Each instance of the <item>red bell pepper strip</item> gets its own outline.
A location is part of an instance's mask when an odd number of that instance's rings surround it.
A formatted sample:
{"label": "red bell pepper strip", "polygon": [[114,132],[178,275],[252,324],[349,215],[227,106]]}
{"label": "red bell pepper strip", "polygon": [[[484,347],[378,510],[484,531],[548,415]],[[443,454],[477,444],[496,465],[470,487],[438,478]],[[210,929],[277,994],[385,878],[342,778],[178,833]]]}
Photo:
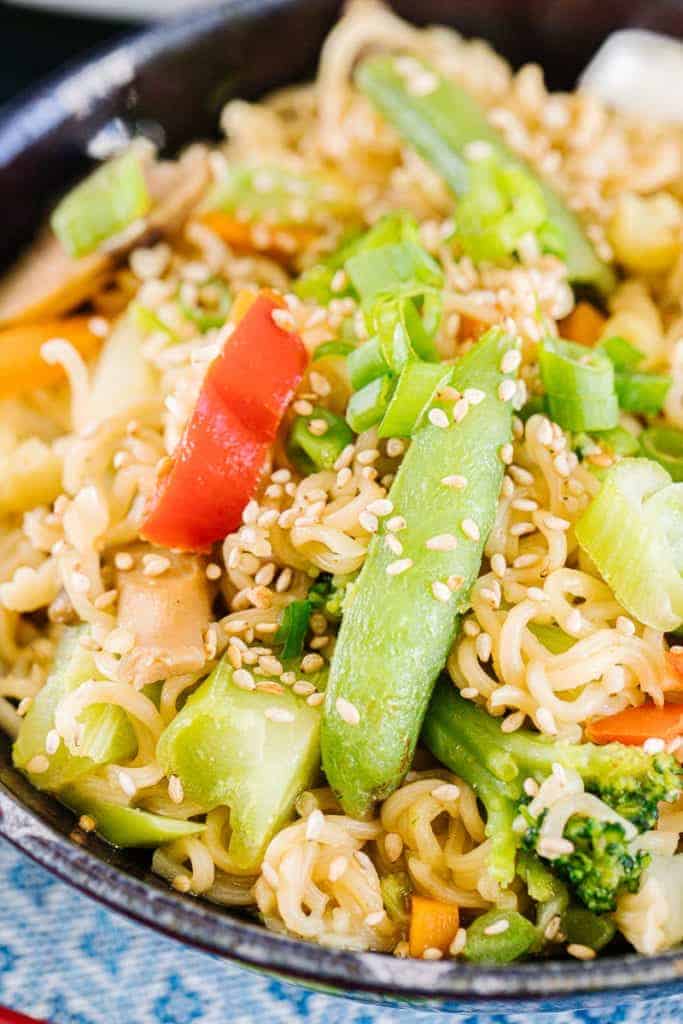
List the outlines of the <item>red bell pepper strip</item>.
{"label": "red bell pepper strip", "polygon": [[305,372],[308,356],[299,337],[276,324],[272,315],[281,305],[270,295],[261,295],[251,304],[222,351],[209,368],[196,405],[167,474],[160,479],[140,534],[157,545],[188,550],[203,550],[238,527],[244,507],[256,491],[285,410]]}
{"label": "red bell pepper strip", "polygon": [[661,707],[648,703],[637,707],[633,707],[609,716],[589,722],[586,729],[587,737],[591,742],[601,744],[615,741],[627,745],[641,746],[650,738],[660,739],[668,743],[683,734],[683,704],[666,704]]}

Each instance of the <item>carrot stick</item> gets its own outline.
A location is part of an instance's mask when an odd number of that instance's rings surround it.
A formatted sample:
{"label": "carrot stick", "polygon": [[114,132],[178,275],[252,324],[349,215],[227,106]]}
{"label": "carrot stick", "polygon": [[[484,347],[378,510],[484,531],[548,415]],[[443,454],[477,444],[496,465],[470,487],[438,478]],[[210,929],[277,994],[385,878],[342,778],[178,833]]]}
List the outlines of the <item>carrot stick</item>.
{"label": "carrot stick", "polygon": [[560,322],[561,337],[565,338],[587,346],[593,346],[601,338],[606,318],[591,304],[584,301],[579,301],[570,315]]}
{"label": "carrot stick", "polygon": [[683,734],[683,704],[667,704],[661,707],[649,703],[636,707],[632,707],[613,715],[598,719],[589,723],[586,730],[588,739],[593,743],[603,744],[615,741],[627,745],[641,746],[647,739],[654,738],[668,742]]}
{"label": "carrot stick", "polygon": [[64,373],[60,365],[49,365],[41,358],[41,346],[52,338],[62,338],[69,341],[86,360],[93,356],[99,348],[102,339],[91,331],[89,325],[91,317],[79,316],[10,327],[0,331],[0,398],[11,396],[55,385],[64,379]]}
{"label": "carrot stick", "polygon": [[288,255],[311,242],[317,235],[312,229],[298,225],[285,225],[268,229],[260,225],[255,233],[252,223],[242,221],[222,211],[212,210],[201,214],[199,219],[225,242],[236,248],[278,254]]}
{"label": "carrot stick", "polygon": [[443,902],[413,894],[411,902],[411,913],[409,933],[410,954],[414,957],[422,957],[425,951],[430,948],[438,949],[446,954],[459,928],[459,911],[457,905]]}

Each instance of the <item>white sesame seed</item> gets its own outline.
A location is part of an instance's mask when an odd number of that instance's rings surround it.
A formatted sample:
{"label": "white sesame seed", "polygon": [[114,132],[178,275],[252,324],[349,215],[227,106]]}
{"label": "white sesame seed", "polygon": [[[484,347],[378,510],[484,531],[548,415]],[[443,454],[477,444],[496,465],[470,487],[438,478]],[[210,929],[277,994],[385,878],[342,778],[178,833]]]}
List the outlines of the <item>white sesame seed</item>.
{"label": "white sesame seed", "polygon": [[340,697],[335,701],[335,707],[337,712],[344,722],[354,726],[359,724],[360,720],[360,713],[354,704],[347,700]]}
{"label": "white sesame seed", "polygon": [[184,791],[182,783],[179,777],[175,775],[170,775],[168,782],[168,794],[171,801],[175,804],[182,804],[184,797]]}
{"label": "white sesame seed", "polygon": [[505,557],[502,553],[498,552],[491,557],[491,569],[498,578],[503,578],[507,569],[507,565]]}
{"label": "white sesame seed", "polygon": [[501,723],[501,730],[505,733],[511,733],[516,731],[524,724],[525,714],[523,711],[517,711],[506,716]]}
{"label": "white sesame seed", "polygon": [[386,449],[387,455],[391,458],[397,458],[403,455],[405,451],[405,443],[399,438],[389,438],[386,443]]}
{"label": "white sesame seed", "polygon": [[493,588],[483,587],[480,591],[480,597],[492,607],[497,608],[500,604],[500,596]]}
{"label": "white sesame seed", "polygon": [[553,465],[558,475],[565,478],[569,476],[571,471],[568,459],[566,453],[561,452],[553,458]]}
{"label": "white sesame seed", "polygon": [[475,406],[481,403],[486,397],[486,393],[478,388],[466,388],[463,394],[464,399],[471,405]]}
{"label": "white sesame seed", "polygon": [[328,880],[333,883],[339,880],[345,873],[348,867],[349,862],[347,857],[342,855],[337,855],[331,862],[328,869]]}
{"label": "white sesame seed", "polygon": [[575,848],[572,842],[562,837],[552,837],[548,836],[540,839],[537,845],[537,849],[539,854],[547,859],[553,859],[573,853]]}
{"label": "white sesame seed", "polygon": [[117,774],[117,779],[119,786],[125,795],[130,798],[134,797],[137,791],[137,787],[133,778],[130,774],[120,769]]}
{"label": "white sesame seed", "polygon": [[452,474],[442,478],[441,483],[446,486],[458,490],[463,490],[467,485],[467,478],[459,474]]}
{"label": "white sesame seed", "polygon": [[568,520],[562,518],[551,514],[546,514],[544,521],[547,528],[553,530],[564,531],[568,530],[571,524]]}
{"label": "white sesame seed", "polygon": [[325,663],[323,658],[319,654],[308,654],[304,656],[301,662],[301,671],[306,674],[320,671],[323,667]]}
{"label": "white sesame seed", "polygon": [[625,616],[619,615],[616,621],[616,628],[618,632],[625,636],[633,636],[635,633],[635,625],[631,619]]}
{"label": "white sesame seed", "polygon": [[314,418],[309,421],[307,427],[308,431],[313,435],[319,437],[324,435],[328,431],[329,427],[327,421],[321,418]]}
{"label": "white sesame seed", "polygon": [[480,632],[475,641],[475,646],[478,659],[482,662],[486,662],[490,659],[492,652],[492,637],[486,632]]}
{"label": "white sesame seed", "polygon": [[485,928],[483,933],[488,936],[493,936],[501,934],[507,931],[509,927],[509,920],[505,918],[501,918]]}
{"label": "white sesame seed", "polygon": [[322,397],[325,397],[329,395],[331,391],[331,387],[330,383],[326,377],[316,371],[311,371],[310,376],[310,382],[312,390],[318,395]]}
{"label": "white sesame seed", "polygon": [[402,558],[389,563],[386,568],[386,574],[390,576],[396,576],[401,574],[410,569],[413,564],[413,560],[409,558]]}
{"label": "white sesame seed", "polygon": [[505,374],[515,372],[520,366],[522,359],[520,351],[516,349],[509,349],[504,355],[501,361],[500,368],[501,372]]}
{"label": "white sesame seed", "polygon": [[403,546],[399,539],[393,533],[386,533],[384,540],[385,545],[395,556],[400,557],[403,552]]}
{"label": "white sesame seed", "polygon": [[514,492],[514,483],[512,479],[506,475],[503,480],[501,488],[501,495],[506,498],[510,498]]}
{"label": "white sesame seed", "polygon": [[454,957],[459,955],[463,950],[466,944],[467,938],[467,934],[465,929],[461,927],[458,930],[449,948],[449,953]]}
{"label": "white sesame seed", "polygon": [[377,516],[366,509],[359,513],[358,518],[359,523],[366,532],[372,533],[376,533],[378,529],[378,521]]}
{"label": "white sesame seed", "polygon": [[217,563],[211,562],[206,566],[206,575],[208,579],[213,581],[219,579],[222,573],[221,567]]}
{"label": "white sesame seed", "polygon": [[403,516],[397,515],[389,519],[386,524],[386,529],[392,532],[399,532],[405,528],[407,524],[405,519]]}
{"label": "white sesame seed", "polygon": [[251,673],[245,669],[239,669],[233,673],[233,681],[238,688],[246,690],[253,690],[256,688],[256,684]]}
{"label": "white sesame seed", "polygon": [[367,511],[378,517],[383,517],[389,515],[393,510],[393,503],[389,500],[385,498],[381,498],[370,502],[367,507]]}
{"label": "white sesame seed", "polygon": [[454,422],[459,423],[464,419],[468,412],[470,407],[469,403],[466,398],[462,397],[454,405],[452,414]]}
{"label": "white sesame seed", "polygon": [[552,444],[554,435],[550,421],[545,418],[543,418],[536,431],[536,440],[545,447],[548,447]]}
{"label": "white sesame seed", "polygon": [[284,708],[274,707],[270,707],[265,710],[264,714],[267,719],[274,722],[288,724],[294,722],[295,718],[294,713]]}
{"label": "white sesame seed", "polygon": [[513,524],[509,529],[510,535],[518,537],[530,534],[536,532],[536,527],[532,522],[526,521]]}
{"label": "white sesame seed", "polygon": [[663,752],[666,745],[662,738],[652,737],[646,740],[643,744],[643,751],[649,755],[655,755]]}
{"label": "white sesame seed", "polygon": [[323,692],[317,692],[312,694],[306,698],[306,704],[312,707],[319,706],[324,700],[325,696]]}
{"label": "white sesame seed", "polygon": [[325,824],[324,816],[321,810],[316,807],[310,814],[306,820],[305,836],[307,840],[314,840],[318,839],[322,832]]}
{"label": "white sesame seed", "polygon": [[556,939],[560,930],[561,918],[559,915],[555,915],[550,920],[544,932],[544,936],[547,941],[552,942]]}
{"label": "white sesame seed", "polygon": [[443,956],[443,952],[439,949],[435,947],[429,947],[424,950],[422,957],[423,960],[434,961],[440,960]]}
{"label": "white sesame seed", "polygon": [[526,498],[516,498],[511,503],[511,508],[517,511],[532,512],[538,510],[538,502],[532,499]]}
{"label": "white sesame seed", "polygon": [[306,680],[297,680],[292,686],[292,691],[298,696],[308,696],[316,691],[315,685]]}
{"label": "white sesame seed", "polygon": [[386,834],[384,844],[385,848],[385,852],[388,860],[393,864],[401,856],[403,849],[403,841],[400,834],[391,832]]}
{"label": "white sesame seed", "polygon": [[596,951],[584,945],[575,943],[572,943],[567,946],[567,952],[574,958],[585,961],[594,959],[596,956]]}
{"label": "white sesame seed", "polygon": [[255,523],[258,518],[260,511],[259,503],[253,499],[248,502],[243,511],[242,516],[242,520],[244,524],[250,524]]}
{"label": "white sesame seed", "polygon": [[61,742],[61,738],[56,729],[50,729],[46,735],[45,744],[45,751],[48,756],[54,755],[57,751]]}
{"label": "white sesame seed", "polygon": [[369,466],[379,457],[380,453],[377,449],[372,448],[368,449],[365,449],[359,452],[356,457],[358,463],[363,466]]}
{"label": "white sesame seed", "polygon": [[534,478],[531,472],[517,465],[510,465],[508,471],[510,475],[517,484],[521,486],[531,486],[534,482]]}
{"label": "white sesame seed", "polygon": [[477,524],[470,518],[465,518],[461,524],[461,528],[466,537],[475,542],[480,540],[480,530]]}
{"label": "white sesame seed", "polygon": [[505,465],[510,465],[513,461],[514,456],[514,452],[513,447],[511,443],[507,442],[501,446],[500,452],[500,456],[502,461]]}
{"label": "white sesame seed", "polygon": [[431,585],[431,591],[435,599],[439,600],[443,603],[447,603],[451,600],[452,592],[448,586],[448,585],[438,580],[434,580]]}
{"label": "white sesame seed", "polygon": [[460,790],[457,785],[449,783],[441,783],[430,790],[431,794],[437,801],[445,803],[452,803],[459,799],[460,795]]}
{"label": "white sesame seed", "polygon": [[522,569],[531,567],[537,564],[540,560],[540,556],[532,553],[523,554],[516,557],[513,562],[513,569]]}
{"label": "white sesame seed", "polygon": [[510,400],[514,397],[516,390],[516,386],[514,381],[506,379],[499,384],[498,391],[498,396],[501,401],[506,402]]}
{"label": "white sesame seed", "polygon": [[442,552],[454,550],[457,546],[457,538],[452,534],[441,534],[430,537],[426,542],[426,546],[429,550]]}
{"label": "white sesame seed", "polygon": [[386,919],[386,912],[382,909],[369,914],[365,917],[364,922],[368,927],[375,927],[381,924]]}
{"label": "white sesame seed", "polygon": [[282,329],[288,331],[293,331],[295,326],[293,316],[288,310],[277,308],[272,311],[271,316],[275,324]]}
{"label": "white sesame seed", "polygon": [[441,428],[448,428],[448,418],[445,412],[439,408],[434,408],[429,411],[428,416],[429,421],[435,426]]}
{"label": "white sesame seed", "polygon": [[474,638],[480,633],[481,629],[477,621],[473,618],[466,618],[463,628],[465,635]]}
{"label": "white sesame seed", "polygon": [[338,472],[335,483],[337,488],[341,490],[349,483],[353,475],[351,470],[349,467],[345,467]]}
{"label": "white sesame seed", "polygon": [[528,796],[533,797],[537,796],[539,791],[539,787],[537,782],[532,777],[528,777],[524,780],[523,787],[524,791]]}
{"label": "white sesame seed", "polygon": [[333,467],[336,472],[348,467],[352,461],[355,453],[355,446],[352,444],[348,444],[342,451],[334,463]]}

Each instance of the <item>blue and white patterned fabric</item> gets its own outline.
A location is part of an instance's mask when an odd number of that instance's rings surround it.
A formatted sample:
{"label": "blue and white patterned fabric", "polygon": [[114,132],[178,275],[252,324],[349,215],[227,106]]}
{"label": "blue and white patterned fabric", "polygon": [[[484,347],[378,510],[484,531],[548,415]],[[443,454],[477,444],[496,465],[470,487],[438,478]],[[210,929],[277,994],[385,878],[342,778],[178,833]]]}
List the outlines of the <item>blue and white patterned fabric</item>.
{"label": "blue and white patterned fabric", "polygon": [[681,1024],[683,999],[680,993],[657,999],[622,1001],[618,995],[588,1009],[556,1012],[542,1005],[532,1014],[448,1014],[371,1005],[316,993],[250,972],[157,935],[100,908],[0,841],[0,1004],[56,1024],[296,1024],[427,1024],[456,1021],[460,1024],[529,1024],[534,1020],[556,1024]]}

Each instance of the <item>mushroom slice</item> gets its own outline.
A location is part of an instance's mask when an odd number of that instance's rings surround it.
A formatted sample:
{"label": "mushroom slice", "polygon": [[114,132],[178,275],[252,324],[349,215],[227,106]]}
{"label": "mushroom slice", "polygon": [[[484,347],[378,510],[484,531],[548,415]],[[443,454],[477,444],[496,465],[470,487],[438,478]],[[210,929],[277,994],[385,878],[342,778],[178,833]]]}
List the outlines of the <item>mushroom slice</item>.
{"label": "mushroom slice", "polygon": [[120,661],[119,678],[139,688],[167,677],[198,671],[205,663],[204,635],[210,621],[210,587],[205,572],[204,562],[196,556],[174,553],[163,549],[153,550],[136,547],[130,551],[135,561],[131,570],[117,570],[116,581],[118,592],[118,626],[134,636],[134,646]]}

